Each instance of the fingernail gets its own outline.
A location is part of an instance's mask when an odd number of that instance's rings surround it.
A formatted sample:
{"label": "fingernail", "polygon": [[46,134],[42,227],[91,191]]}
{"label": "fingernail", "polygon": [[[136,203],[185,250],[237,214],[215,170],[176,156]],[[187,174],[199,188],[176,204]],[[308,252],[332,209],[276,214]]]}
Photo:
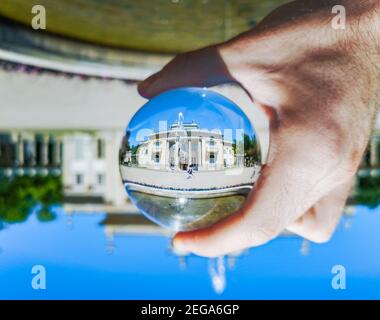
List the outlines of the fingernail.
{"label": "fingernail", "polygon": [[172,240],[172,248],[174,252],[175,253],[179,255],[186,255],[190,253],[191,252],[187,249],[185,244],[181,240],[176,237],[175,236]]}
{"label": "fingernail", "polygon": [[140,83],[144,89],[148,87],[154,83],[159,76],[159,73],[156,73],[152,75],[147,78],[141,82]]}
{"label": "fingernail", "polygon": [[145,80],[138,85],[138,89],[139,93],[146,97],[150,97],[151,95],[152,89],[155,82],[156,77],[155,75]]}
{"label": "fingernail", "polygon": [[138,87],[139,90],[145,90],[148,86],[148,81],[146,80],[139,82]]}

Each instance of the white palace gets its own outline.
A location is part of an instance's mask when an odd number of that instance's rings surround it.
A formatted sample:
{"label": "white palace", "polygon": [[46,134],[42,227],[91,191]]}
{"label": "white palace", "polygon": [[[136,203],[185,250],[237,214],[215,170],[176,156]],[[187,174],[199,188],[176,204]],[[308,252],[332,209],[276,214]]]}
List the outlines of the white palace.
{"label": "white palace", "polygon": [[138,146],[136,153],[136,162],[139,167],[154,169],[186,170],[189,168],[199,171],[208,170],[221,170],[225,168],[231,168],[235,166],[239,163],[243,164],[243,155],[241,155],[241,161],[237,161],[234,152],[233,144],[232,140],[227,140],[220,132],[210,131],[206,129],[201,129],[198,124],[194,122],[188,123],[183,123],[183,113],[178,114],[178,121],[170,126],[168,130],[148,135],[145,141]]}

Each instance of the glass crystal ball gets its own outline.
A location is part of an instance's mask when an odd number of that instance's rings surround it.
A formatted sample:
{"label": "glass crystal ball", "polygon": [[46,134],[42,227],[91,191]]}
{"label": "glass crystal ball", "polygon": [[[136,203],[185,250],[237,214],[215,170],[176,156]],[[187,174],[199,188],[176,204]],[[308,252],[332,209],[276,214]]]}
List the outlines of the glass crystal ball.
{"label": "glass crystal ball", "polygon": [[209,89],[189,87],[171,90],[158,95],[145,104],[132,118],[125,132],[120,149],[119,162],[121,176],[126,190],[131,200],[144,215],[156,223],[176,231],[203,228],[211,225],[233,213],[241,207],[259,175],[261,167],[261,156],[260,145],[254,128],[244,112],[231,100]]}

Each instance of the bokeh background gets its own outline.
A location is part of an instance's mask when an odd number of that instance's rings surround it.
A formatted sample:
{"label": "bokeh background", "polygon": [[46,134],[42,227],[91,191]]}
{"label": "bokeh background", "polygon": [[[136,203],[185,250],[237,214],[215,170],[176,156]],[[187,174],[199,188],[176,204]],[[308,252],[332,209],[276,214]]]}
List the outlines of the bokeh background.
{"label": "bokeh background", "polygon": [[[118,168],[118,152],[122,136],[128,121],[145,101],[137,93],[136,86],[138,82],[158,70],[177,53],[224,41],[255,26],[266,14],[285,1],[223,0],[42,0],[37,3],[29,0],[1,0],[0,8],[0,298],[54,299],[59,298],[239,298],[243,299],[256,298],[380,298],[379,228],[380,224],[380,123],[379,119],[357,176],[357,182],[336,233],[329,243],[320,245],[312,244],[291,234],[285,234],[265,246],[209,260],[173,251],[170,245],[171,233],[147,221],[130,203],[123,189]],[[268,129],[265,117],[254,108],[238,88],[224,86],[216,89],[238,103],[254,122],[264,150],[268,144]],[[331,268],[339,263],[347,269],[347,290],[335,291],[331,285]],[[31,267],[38,264],[47,268],[47,289],[36,291],[31,288]],[[46,8],[46,30],[32,30],[31,23],[33,18],[32,9],[36,3]]]}

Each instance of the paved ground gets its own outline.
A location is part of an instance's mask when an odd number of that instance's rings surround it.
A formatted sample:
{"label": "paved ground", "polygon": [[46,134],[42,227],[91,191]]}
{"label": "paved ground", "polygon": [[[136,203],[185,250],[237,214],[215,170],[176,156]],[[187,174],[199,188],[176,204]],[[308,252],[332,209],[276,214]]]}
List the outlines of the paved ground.
{"label": "paved ground", "polygon": [[191,177],[185,172],[171,171],[164,171],[149,169],[121,166],[121,171],[123,178],[129,182],[132,182],[160,188],[175,189],[197,190],[223,188],[228,188],[236,186],[251,184],[257,175],[257,170],[254,168],[240,168],[223,171],[195,171]]}

